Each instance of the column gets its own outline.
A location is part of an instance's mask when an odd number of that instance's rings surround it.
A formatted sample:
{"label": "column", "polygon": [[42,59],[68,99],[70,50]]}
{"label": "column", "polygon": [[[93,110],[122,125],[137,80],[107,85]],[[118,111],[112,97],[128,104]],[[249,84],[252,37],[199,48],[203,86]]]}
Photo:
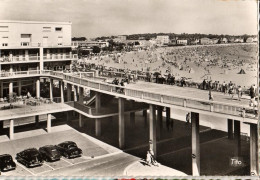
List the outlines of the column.
{"label": "column", "polygon": [[252,176],[254,176],[258,175],[258,160],[257,145],[258,141],[257,136],[257,124],[250,124],[250,172]]}
{"label": "column", "polygon": [[40,98],[40,79],[37,79],[36,82],[36,98]]}
{"label": "column", "polygon": [[29,61],[29,51],[27,50],[25,50],[25,60],[28,61]]}
{"label": "column", "polygon": [[163,118],[162,114],[163,108],[162,106],[157,106],[157,130],[158,130],[157,134],[157,138],[160,139],[162,131],[163,131]]}
{"label": "column", "polygon": [[13,82],[9,82],[9,94],[12,94],[13,92]]}
{"label": "column", "polygon": [[0,98],[3,98],[3,82],[0,82]]}
{"label": "column", "polygon": [[0,121],[0,131],[1,133],[4,129],[4,121]]}
{"label": "column", "polygon": [[50,90],[50,100],[53,101],[53,79],[50,78],[50,88],[49,86]]}
{"label": "column", "polygon": [[236,145],[235,146],[235,154],[236,156],[240,156],[241,152],[241,142],[240,131],[241,133],[240,126],[240,121],[234,120],[234,140]]}
{"label": "column", "polygon": [[18,96],[21,96],[22,86],[21,80],[18,80]]}
{"label": "column", "polygon": [[37,128],[39,125],[39,115],[36,115],[35,118],[35,124]]}
{"label": "column", "polygon": [[157,146],[156,131],[156,124],[155,109],[155,105],[150,104],[149,107],[149,130],[150,148],[151,149],[153,150],[155,158],[157,157],[157,151],[156,144]]}
{"label": "column", "polygon": [[143,110],[144,122],[145,127],[147,127],[148,122],[147,121],[147,110]]}
{"label": "column", "polygon": [[47,132],[50,133],[51,131],[51,114],[47,114]]}
{"label": "column", "polygon": [[77,101],[77,86],[74,85],[74,101]]}
{"label": "column", "polygon": [[[101,94],[98,92],[96,92],[96,99],[95,104],[96,112],[98,113],[100,111],[101,105]],[[101,134],[101,119],[99,118],[100,119],[95,119],[95,130],[96,136],[100,136]]]}
{"label": "column", "polygon": [[41,47],[39,48],[40,52],[40,71],[44,70],[43,56],[43,47]]}
{"label": "column", "polygon": [[9,136],[10,140],[13,140],[14,138],[14,120],[9,120],[10,124],[9,125]]}
{"label": "column", "polygon": [[232,119],[228,119],[228,139],[233,139],[233,120]]}
{"label": "column", "polygon": [[200,146],[199,129],[199,113],[197,113],[191,112],[191,116],[192,132],[192,175],[195,176],[199,176],[200,174]]}
{"label": "column", "polygon": [[125,126],[124,111],[124,103],[125,103],[123,98],[119,98],[118,101],[119,101],[118,106],[119,104],[119,124],[118,122],[119,126],[119,148],[122,149],[124,148],[125,144]]}
{"label": "column", "polygon": [[64,103],[64,82],[62,81],[59,82],[60,87],[61,101],[61,103]]}
{"label": "column", "polygon": [[83,92],[83,87],[79,87],[79,103],[82,103],[83,105],[83,97],[84,99]]}
{"label": "column", "polygon": [[166,120],[170,121],[171,117],[170,116],[170,108],[168,107],[166,107]]}
{"label": "column", "polygon": [[[130,112],[130,121],[131,127],[135,127],[135,112]],[[131,100],[130,103],[131,109],[135,108],[134,107],[134,101]]]}
{"label": "column", "polygon": [[67,83],[67,100],[68,102],[72,100],[71,99],[72,85],[71,84]]}
{"label": "column", "polygon": [[83,118],[81,114],[79,112],[79,127],[83,127]]}

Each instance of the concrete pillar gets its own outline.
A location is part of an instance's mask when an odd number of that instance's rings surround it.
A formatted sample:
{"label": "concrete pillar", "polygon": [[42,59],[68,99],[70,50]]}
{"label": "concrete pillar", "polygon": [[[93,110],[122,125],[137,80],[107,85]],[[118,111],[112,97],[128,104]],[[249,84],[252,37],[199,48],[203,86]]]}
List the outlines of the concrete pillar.
{"label": "concrete pillar", "polygon": [[130,121],[131,127],[135,127],[135,112],[130,112]]}
{"label": "concrete pillar", "polygon": [[228,125],[227,123],[228,127],[228,139],[233,139],[233,120],[232,119],[228,119]]}
{"label": "concrete pillar", "polygon": [[241,140],[240,131],[241,133],[240,125],[240,121],[234,120],[234,140],[236,145],[235,146],[235,154],[236,156],[240,156],[241,152]]}
{"label": "concrete pillar", "polygon": [[[101,94],[98,92],[96,92],[96,96],[95,107],[97,114],[100,110],[101,106]],[[95,119],[95,130],[96,136],[100,136],[101,134],[101,119]]]}
{"label": "concrete pillar", "polygon": [[51,131],[51,114],[47,114],[47,132],[50,133]]}
{"label": "concrete pillar", "polygon": [[67,101],[71,101],[71,95],[72,89],[72,85],[67,83]]}
{"label": "concrete pillar", "polygon": [[199,129],[199,113],[197,113],[191,112],[191,116],[192,132],[192,175],[195,176],[199,176],[200,174],[200,146]]}
{"label": "concrete pillar", "polygon": [[143,110],[144,122],[145,127],[147,127],[148,122],[147,121],[147,110]]}
{"label": "concrete pillar", "polygon": [[171,117],[170,116],[170,108],[168,107],[166,107],[166,120],[170,121]]}
{"label": "concrete pillar", "polygon": [[83,97],[84,99],[83,92],[83,88],[81,87],[79,87],[79,103],[82,103],[83,105]]}
{"label": "concrete pillar", "polygon": [[125,147],[125,126],[124,111],[124,104],[125,102],[123,98],[119,98],[118,101],[119,101],[118,106],[119,104],[119,124],[118,122],[119,126],[119,148],[122,149]]}
{"label": "concrete pillar", "polygon": [[12,94],[13,92],[13,82],[9,82],[9,94]]}
{"label": "concrete pillar", "polygon": [[149,145],[151,150],[152,149],[154,153],[154,156],[157,157],[157,150],[156,145],[157,147],[156,131],[156,122],[155,109],[155,105],[150,104],[149,107],[149,133],[150,145]]}
{"label": "concrete pillar", "polygon": [[40,98],[40,79],[37,79],[36,82],[36,98]]}
{"label": "concrete pillar", "polygon": [[75,102],[78,101],[77,98],[77,86],[74,85],[74,100]]}
{"label": "concrete pillar", "polygon": [[50,87],[50,93],[49,91],[50,95],[50,100],[53,101],[53,79],[50,78],[50,85],[49,89]]}
{"label": "concrete pillar", "polygon": [[40,71],[44,70],[44,66],[43,57],[43,47],[40,47],[39,51],[40,49]]}
{"label": "concrete pillar", "polygon": [[3,82],[0,82],[0,98],[3,98]]}
{"label": "concrete pillar", "polygon": [[10,140],[13,140],[14,138],[14,120],[9,120],[10,123],[9,128],[9,136]]}
{"label": "concrete pillar", "polygon": [[0,133],[3,132],[4,128],[4,121],[0,121]]}
{"label": "concrete pillar", "polygon": [[16,95],[20,96],[21,94],[22,89],[22,85],[21,80],[18,80],[18,94]]}
{"label": "concrete pillar", "polygon": [[80,113],[79,116],[79,127],[83,127],[83,117]]}
{"label": "concrete pillar", "polygon": [[257,134],[257,124],[250,124],[250,172],[252,176],[254,176],[258,175],[258,169],[259,171],[258,164],[258,155],[257,148],[258,150],[257,145],[258,141]]}
{"label": "concrete pillar", "polygon": [[157,106],[157,136],[158,140],[161,139],[161,134],[163,130],[163,118],[162,114],[163,108],[162,106]]}
{"label": "concrete pillar", "polygon": [[64,82],[62,81],[59,82],[60,87],[61,101],[61,103],[64,103]]}
{"label": "concrete pillar", "polygon": [[36,115],[35,118],[35,124],[37,128],[39,125],[39,115]]}

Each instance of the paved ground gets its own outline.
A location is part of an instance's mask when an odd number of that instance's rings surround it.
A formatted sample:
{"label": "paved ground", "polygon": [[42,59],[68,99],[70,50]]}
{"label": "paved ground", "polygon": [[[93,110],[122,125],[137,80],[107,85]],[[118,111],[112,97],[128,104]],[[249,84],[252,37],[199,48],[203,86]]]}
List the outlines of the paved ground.
{"label": "paved ground", "polygon": [[[235,153],[236,145],[234,141],[227,138],[227,133],[222,131],[211,129],[207,127],[200,126],[201,161],[201,175],[249,175],[249,142],[244,140],[244,136],[241,145],[241,155],[244,160],[245,167],[240,168],[231,167],[229,163],[231,157],[237,156]],[[191,129],[190,124],[186,126],[185,122],[175,120],[173,130],[167,131],[165,124],[165,118],[164,121],[164,125],[161,131],[160,139],[157,144],[158,149],[158,161],[162,164],[185,173],[191,175]],[[135,126],[133,127],[130,122],[130,115],[127,113],[125,117],[126,123],[125,139],[126,143],[124,151],[141,158],[145,158],[148,149],[149,135],[149,129],[145,122],[140,111],[136,116]],[[96,137],[102,141],[112,145],[118,148],[118,120],[116,116],[111,119],[102,119],[102,134],[100,137]],[[78,126],[78,120],[70,121],[70,125],[83,132],[95,137],[95,126],[94,120],[86,118],[84,120],[84,127],[80,128]]]}
{"label": "paved ground", "polygon": [[[23,165],[17,162],[17,170],[6,172],[2,172],[2,175],[7,176],[18,176],[43,175],[47,176],[51,175],[74,176],[119,176],[128,175],[132,176],[138,173],[140,174],[147,173],[148,176],[149,169],[140,162],[140,158],[134,156],[123,152],[120,150],[85,134],[80,133],[69,126],[65,125],[52,127],[52,133],[46,133],[40,129],[31,131],[31,136],[26,136],[22,133],[27,133],[28,131],[15,134],[16,139],[11,141],[4,141],[0,142],[1,149],[0,150],[0,154],[8,153],[15,157],[16,153],[26,148],[31,147],[40,148],[38,147],[50,144],[57,144],[63,141],[70,140],[76,142],[79,147],[83,150],[83,156],[75,159],[67,159],[62,157],[60,161],[52,162],[44,162],[43,166],[32,168],[27,168]],[[163,172],[167,175],[180,175],[184,176],[185,174],[177,170],[172,169],[162,165],[158,167],[151,167],[150,170],[152,169],[158,171]],[[153,175],[156,175],[156,173],[149,172]],[[137,164],[137,166],[133,166],[133,164]]]}
{"label": "paved ground", "polygon": [[[142,81],[138,81],[137,83],[131,83],[126,86],[129,87],[139,90],[143,90],[144,86],[147,91],[152,92],[158,93],[159,92],[163,94],[168,95],[180,96],[188,98],[198,98],[204,100],[208,100],[209,98],[208,91],[206,90],[202,90],[194,88],[186,87],[173,86],[162,84],[151,83]],[[214,97],[214,101],[219,102],[230,103],[238,105],[242,105],[249,106],[249,96],[244,95],[240,102],[238,99],[237,95],[234,95],[233,101],[231,98],[228,94],[224,95],[223,93],[213,91],[212,93]]]}

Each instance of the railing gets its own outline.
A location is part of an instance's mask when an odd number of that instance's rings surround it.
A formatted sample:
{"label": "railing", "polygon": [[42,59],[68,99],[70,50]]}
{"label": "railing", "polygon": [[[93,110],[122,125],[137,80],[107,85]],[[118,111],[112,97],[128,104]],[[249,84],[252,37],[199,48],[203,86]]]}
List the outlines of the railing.
{"label": "railing", "polygon": [[115,93],[119,93],[123,95],[141,99],[153,101],[189,108],[206,111],[236,116],[257,119],[253,113],[254,108],[244,105],[236,105],[229,103],[220,102],[214,101],[204,100],[196,98],[176,96],[172,95],[171,96],[153,92],[149,92],[148,90],[143,90],[143,91],[116,85],[109,84],[102,82],[96,82],[92,80],[75,77],[68,75],[64,75],[63,79],[74,83],[90,87],[96,89],[109,92]]}
{"label": "railing", "polygon": [[42,74],[51,75],[67,81],[75,83],[81,85],[90,87],[94,89],[111,93],[115,94],[119,94],[130,97],[161,103],[172,105],[181,106],[181,107],[194,109],[222,114],[242,117],[247,118],[256,119],[254,112],[254,108],[247,105],[238,105],[234,104],[215,101],[205,100],[196,98],[163,94],[164,93],[158,93],[147,90],[137,90],[132,88],[110,84],[102,81],[96,77],[93,79],[85,77],[80,78],[79,75],[66,74],[62,72],[54,71],[41,71],[34,70],[36,71],[25,71],[9,73],[1,73],[0,77],[4,77],[21,76],[35,74]]}
{"label": "railing", "polygon": [[0,63],[16,62],[20,62],[33,61],[39,61],[40,59],[40,57],[36,55],[26,55],[24,56],[15,56],[9,57],[11,56],[5,57],[1,57],[0,59]]}
{"label": "railing", "polygon": [[40,74],[40,71],[38,70],[32,70],[28,71],[24,71],[10,72],[2,72],[0,73],[0,77],[17,77],[31,75],[36,75]]}
{"label": "railing", "polygon": [[78,55],[76,54],[65,54],[62,53],[58,54],[46,54],[43,56],[43,60],[55,60],[70,59],[68,60],[73,59],[78,59]]}

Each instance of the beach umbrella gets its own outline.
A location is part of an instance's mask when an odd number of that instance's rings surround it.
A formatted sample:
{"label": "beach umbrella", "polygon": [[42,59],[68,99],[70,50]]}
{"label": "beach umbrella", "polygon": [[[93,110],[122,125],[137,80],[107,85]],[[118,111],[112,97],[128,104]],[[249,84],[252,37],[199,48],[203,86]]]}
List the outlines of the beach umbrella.
{"label": "beach umbrella", "polygon": [[154,72],[153,74],[154,76],[158,76],[162,74],[158,72]]}

